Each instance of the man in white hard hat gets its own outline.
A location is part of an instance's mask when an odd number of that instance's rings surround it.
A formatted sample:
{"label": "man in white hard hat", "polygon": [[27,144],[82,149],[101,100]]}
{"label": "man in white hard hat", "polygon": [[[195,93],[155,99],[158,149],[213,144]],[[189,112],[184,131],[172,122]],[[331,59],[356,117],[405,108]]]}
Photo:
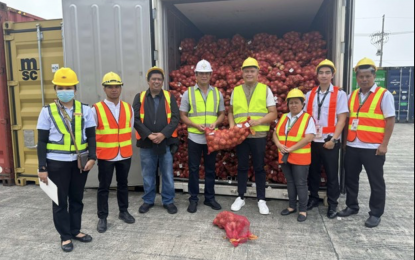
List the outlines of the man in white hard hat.
{"label": "man in white hard hat", "polygon": [[190,88],[184,93],[181,104],[180,113],[182,122],[188,126],[189,138],[188,148],[189,164],[189,169],[190,173],[189,182],[190,204],[187,211],[192,214],[197,212],[199,189],[199,169],[202,153],[204,157],[205,175],[205,200],[204,204],[215,210],[221,210],[222,208],[219,203],[215,200],[215,176],[216,178],[215,168],[217,152],[211,153],[209,156],[205,132],[206,128],[215,129],[218,125],[222,123],[225,117],[225,112],[224,99],[220,91],[215,87],[210,86],[210,82],[213,70],[210,63],[205,60],[201,60],[197,65],[195,70],[197,82],[196,86]]}

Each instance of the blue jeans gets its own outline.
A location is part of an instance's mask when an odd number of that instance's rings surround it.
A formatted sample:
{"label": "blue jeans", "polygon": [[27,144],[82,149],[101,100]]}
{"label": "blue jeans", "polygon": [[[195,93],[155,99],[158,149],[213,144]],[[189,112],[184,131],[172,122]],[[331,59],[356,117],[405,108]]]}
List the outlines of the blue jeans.
{"label": "blue jeans", "polygon": [[141,149],[140,152],[142,170],[142,174],[144,182],[144,191],[145,193],[143,197],[144,203],[150,204],[154,204],[156,196],[156,190],[157,166],[159,161],[160,166],[160,170],[162,175],[162,199],[163,205],[168,205],[174,203],[175,193],[173,170],[173,157],[170,151],[169,145],[166,149],[166,154],[162,155],[158,155],[151,149]]}

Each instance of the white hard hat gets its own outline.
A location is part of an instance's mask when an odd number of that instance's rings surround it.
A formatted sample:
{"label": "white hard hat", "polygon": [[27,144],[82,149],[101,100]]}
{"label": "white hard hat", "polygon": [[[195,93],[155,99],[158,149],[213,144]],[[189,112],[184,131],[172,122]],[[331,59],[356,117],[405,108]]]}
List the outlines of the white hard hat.
{"label": "white hard hat", "polygon": [[205,60],[201,60],[200,63],[199,61],[196,67],[195,72],[213,72],[213,70],[210,63],[209,62]]}

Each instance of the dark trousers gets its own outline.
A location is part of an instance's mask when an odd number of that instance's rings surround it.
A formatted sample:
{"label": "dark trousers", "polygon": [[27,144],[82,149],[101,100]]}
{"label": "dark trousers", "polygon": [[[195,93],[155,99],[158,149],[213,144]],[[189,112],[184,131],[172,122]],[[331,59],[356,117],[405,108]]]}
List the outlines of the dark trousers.
{"label": "dark trousers", "polygon": [[326,171],[327,177],[327,192],[328,202],[330,209],[336,210],[338,204],[338,200],[340,196],[339,176],[338,172],[339,166],[339,156],[340,148],[341,144],[337,144],[333,150],[329,150],[323,147],[325,143],[320,143],[312,142],[312,162],[310,168],[308,180],[310,195],[310,200],[319,200],[319,196],[318,194],[320,186],[321,180],[321,167],[323,164]]}
{"label": "dark trousers", "polygon": [[77,165],[77,161],[69,162],[56,161],[52,160],[47,160],[49,178],[55,183],[58,189],[58,194],[59,206],[53,203],[53,218],[56,229],[60,235],[62,241],[71,240],[73,236],[75,236],[79,234],[81,230],[82,214],[84,206],[83,202],[84,190],[88,174],[88,172],[80,172]]}
{"label": "dark trousers", "polygon": [[267,138],[259,138],[257,139],[246,139],[243,143],[239,145],[236,149],[238,160],[238,188],[239,196],[243,198],[245,193],[247,192],[248,172],[250,167],[249,162],[250,162],[249,157],[251,154],[255,173],[256,184],[257,190],[257,196],[258,200],[265,200],[266,196],[266,173],[264,168],[265,164],[265,154]]}
{"label": "dark trousers", "polygon": [[215,183],[216,175],[215,168],[216,162],[217,152],[212,153],[208,156],[208,149],[207,145],[201,145],[189,140],[188,143],[189,167],[189,192],[191,196],[189,201],[199,201],[198,196],[200,192],[199,184],[199,168],[201,161],[202,153],[204,157],[205,175],[205,200],[209,201],[215,199]]}
{"label": "dark trousers", "polygon": [[297,197],[299,201],[299,212],[307,212],[308,195],[307,184],[307,178],[309,170],[309,166],[295,165],[289,163],[287,164],[282,164],[282,169],[285,176],[287,180],[287,185],[289,200],[289,207],[293,209],[297,209]]}
{"label": "dark trousers", "polygon": [[346,182],[347,198],[346,203],[348,207],[355,210],[359,210],[358,196],[359,190],[359,180],[363,165],[367,173],[371,189],[370,205],[369,203],[371,212],[368,213],[372,216],[379,217],[383,215],[385,207],[386,195],[386,187],[384,177],[384,172],[383,167],[386,160],[386,156],[376,156],[376,150],[347,147],[345,160],[346,178]]}
{"label": "dark trousers", "polygon": [[124,160],[115,162],[103,160],[98,160],[98,171],[99,187],[97,197],[98,217],[101,219],[107,218],[109,213],[108,204],[108,199],[110,186],[113,178],[114,170],[116,170],[117,190],[117,197],[119,209],[120,212],[127,212],[129,204],[128,199],[128,177],[131,164],[131,158]]}

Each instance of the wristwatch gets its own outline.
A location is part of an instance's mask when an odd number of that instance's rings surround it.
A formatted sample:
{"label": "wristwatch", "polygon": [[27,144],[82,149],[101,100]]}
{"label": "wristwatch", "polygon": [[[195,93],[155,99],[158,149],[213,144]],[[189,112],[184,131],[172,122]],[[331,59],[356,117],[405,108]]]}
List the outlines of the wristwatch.
{"label": "wristwatch", "polygon": [[338,139],[334,139],[334,137],[331,141],[336,144],[338,144],[340,141]]}

